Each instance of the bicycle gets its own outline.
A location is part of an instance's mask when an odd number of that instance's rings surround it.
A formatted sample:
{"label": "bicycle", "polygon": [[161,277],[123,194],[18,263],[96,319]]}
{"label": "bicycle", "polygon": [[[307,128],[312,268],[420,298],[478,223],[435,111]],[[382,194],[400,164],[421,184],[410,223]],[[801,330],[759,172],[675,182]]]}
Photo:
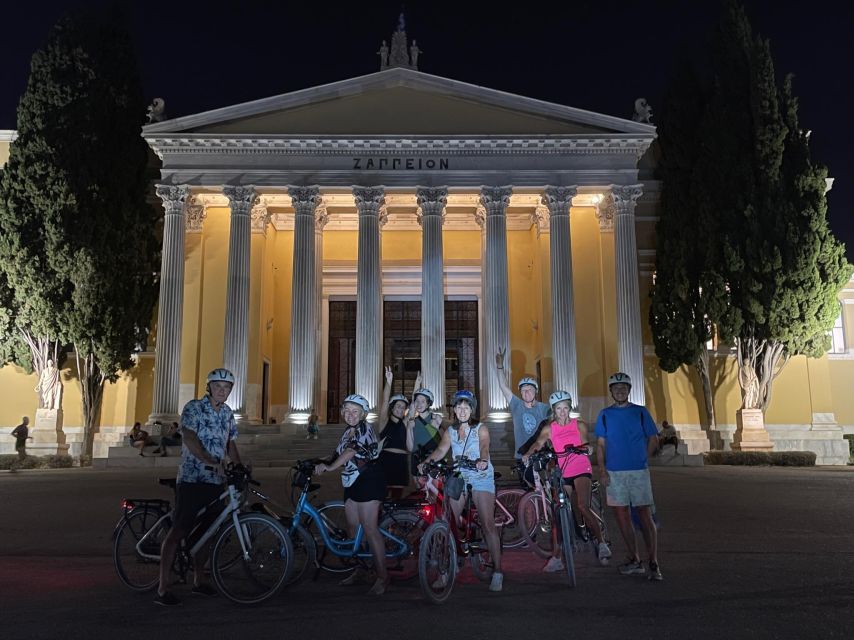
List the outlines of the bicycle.
{"label": "bicycle", "polygon": [[[241,465],[229,465],[225,472],[226,486],[222,494],[199,512],[193,529],[181,543],[172,568],[181,583],[185,583],[188,571],[193,567],[193,556],[210,540],[215,539],[210,562],[212,576],[218,590],[229,599],[239,604],[257,604],[275,595],[287,581],[292,570],[293,548],[287,531],[274,519],[264,514],[242,511],[248,484],[259,485]],[[168,500],[125,498],[122,502],[123,513],[113,532],[113,560],[119,579],[130,589],[141,592],[150,591],[158,585],[161,545],[172,525],[173,510]],[[205,514],[225,498],[227,505],[211,523]],[[176,479],[159,479],[159,484],[176,489]]]}
{"label": "bicycle", "polygon": [[[366,561],[372,557],[371,552],[363,547],[364,533],[362,525],[358,526],[354,537],[350,538],[344,516],[343,504],[331,503],[318,507],[311,504],[309,497],[312,485],[311,481],[315,467],[315,461],[298,461],[291,484],[301,492],[292,518],[290,531],[292,535],[302,527],[306,530],[316,545],[318,537],[324,549],[316,556],[319,567],[334,572],[345,572],[353,570],[357,565],[366,566]],[[395,528],[384,521],[380,525],[380,533],[386,540],[386,560],[393,560],[402,566],[412,554],[412,548],[406,539],[408,535],[406,531],[397,530],[398,536],[390,531]],[[401,567],[400,572],[414,575],[414,567]],[[401,518],[402,522],[411,523],[413,518]],[[331,554],[332,558],[327,561],[326,554]]]}
{"label": "bicycle", "polygon": [[[466,499],[461,512],[459,525],[445,494],[445,483],[436,487],[436,519],[426,530],[421,540],[419,555],[419,580],[422,591],[432,603],[441,604],[447,601],[453,589],[457,572],[462,566],[465,557],[469,557],[473,572],[478,579],[486,581],[492,578],[493,567],[482,529],[473,500],[473,493],[469,484],[466,488]],[[425,464],[425,471],[429,478],[445,477],[462,469],[476,469],[476,461],[465,458],[460,458],[451,464],[440,461],[433,461]]]}

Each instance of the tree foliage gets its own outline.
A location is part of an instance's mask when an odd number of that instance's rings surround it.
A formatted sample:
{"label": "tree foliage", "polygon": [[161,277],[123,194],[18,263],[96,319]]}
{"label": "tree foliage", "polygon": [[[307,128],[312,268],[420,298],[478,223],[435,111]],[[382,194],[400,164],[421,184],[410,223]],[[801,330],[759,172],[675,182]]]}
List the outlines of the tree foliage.
{"label": "tree foliage", "polygon": [[36,336],[51,336],[74,346],[83,393],[88,450],[97,420],[104,383],[132,365],[131,356],[146,340],[157,292],[155,274],[158,268],[157,209],[147,202],[147,147],[140,135],[145,109],[135,58],[122,13],[114,11],[82,12],[66,17],[54,26],[44,47],[33,55],[29,81],[18,108],[18,139],[13,143],[0,191],[4,267],[17,309],[17,322]]}

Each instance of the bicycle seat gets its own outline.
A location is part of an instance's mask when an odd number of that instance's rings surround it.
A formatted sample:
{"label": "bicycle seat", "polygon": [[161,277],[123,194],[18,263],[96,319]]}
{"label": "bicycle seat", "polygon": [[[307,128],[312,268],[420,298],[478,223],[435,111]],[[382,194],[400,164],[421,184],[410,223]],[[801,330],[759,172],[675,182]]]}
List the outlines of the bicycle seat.
{"label": "bicycle seat", "polygon": [[158,481],[160,485],[166,486],[175,489],[176,487],[176,478],[160,478]]}

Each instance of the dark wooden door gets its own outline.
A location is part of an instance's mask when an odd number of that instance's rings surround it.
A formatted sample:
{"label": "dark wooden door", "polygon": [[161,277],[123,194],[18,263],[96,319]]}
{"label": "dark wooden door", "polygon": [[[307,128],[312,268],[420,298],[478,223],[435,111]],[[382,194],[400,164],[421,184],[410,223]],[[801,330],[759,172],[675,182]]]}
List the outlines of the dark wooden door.
{"label": "dark wooden door", "polygon": [[354,392],[355,385],[356,301],[329,301],[329,336],[327,418],[327,423],[337,423],[341,422],[340,413],[340,407],[345,397]]}

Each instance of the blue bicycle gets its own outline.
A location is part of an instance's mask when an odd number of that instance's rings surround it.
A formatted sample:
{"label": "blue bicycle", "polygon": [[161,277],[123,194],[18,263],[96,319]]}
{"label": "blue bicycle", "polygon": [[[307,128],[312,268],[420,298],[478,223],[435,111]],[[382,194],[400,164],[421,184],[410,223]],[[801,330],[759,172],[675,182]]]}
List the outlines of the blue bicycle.
{"label": "blue bicycle", "polygon": [[[321,543],[323,547],[319,562],[322,567],[326,564],[324,556],[329,553],[346,567],[338,570],[347,570],[359,565],[366,566],[367,562],[372,556],[365,542],[363,526],[359,525],[352,539],[342,524],[331,519],[324,513],[324,507],[316,507],[308,500],[312,486],[311,480],[315,469],[315,463],[311,461],[298,461],[294,470],[293,485],[300,490],[300,496],[296,504],[295,512],[291,518],[290,531],[291,539],[311,540],[313,544]],[[407,532],[405,528],[394,533],[388,529],[397,529],[381,523],[380,532],[385,539],[386,559],[400,562],[411,558],[414,564],[414,554],[410,545],[406,540]],[[317,557],[314,548],[309,554],[312,558]],[[305,531],[311,531],[314,535],[306,535]]]}

